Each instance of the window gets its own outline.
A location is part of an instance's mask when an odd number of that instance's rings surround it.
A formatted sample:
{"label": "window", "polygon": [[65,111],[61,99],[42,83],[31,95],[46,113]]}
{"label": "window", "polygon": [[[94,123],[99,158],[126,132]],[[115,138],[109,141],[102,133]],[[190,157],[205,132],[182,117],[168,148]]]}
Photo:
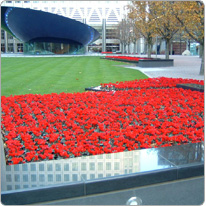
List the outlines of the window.
{"label": "window", "polygon": [[36,171],[36,165],[35,164],[32,164],[30,165],[31,171]]}
{"label": "window", "polygon": [[39,164],[39,171],[44,171],[44,164]]}
{"label": "window", "polygon": [[60,174],[56,174],[56,181],[59,181],[57,182],[61,181],[61,175]]}
{"label": "window", "polygon": [[23,175],[23,182],[28,182],[28,175],[26,174],[27,175]]}
{"label": "window", "polygon": [[36,174],[32,174],[31,177],[31,181],[34,182],[36,181]]}
{"label": "window", "polygon": [[69,174],[64,174],[64,181],[69,181]]}
{"label": "window", "polygon": [[12,179],[11,175],[6,175],[6,180],[7,182],[11,182],[12,180]]}
{"label": "window", "polygon": [[95,170],[95,163],[91,162],[90,165],[90,170]]}
{"label": "window", "polygon": [[69,171],[69,164],[65,164],[64,167],[64,171]]}
{"label": "window", "polygon": [[[19,165],[14,165],[14,171],[19,171]],[[13,43],[12,46],[13,48]]]}
{"label": "window", "polygon": [[56,171],[61,171],[61,164],[57,164],[55,165],[56,167]]}
{"label": "window", "polygon": [[82,163],[81,164],[81,169],[82,171],[86,171],[86,163],[84,162]]}
{"label": "window", "polygon": [[103,163],[102,162],[98,162],[98,171],[102,171],[103,169]]}
{"label": "window", "polygon": [[106,164],[106,170],[111,170],[111,164],[112,163],[108,162]]}
{"label": "window", "polygon": [[78,169],[78,164],[76,163],[72,163],[72,171],[77,171]]}
{"label": "window", "polygon": [[15,182],[20,182],[20,175],[16,174],[15,173],[14,180],[15,178]]}
{"label": "window", "polygon": [[19,52],[23,52],[23,43],[17,43],[17,51]]}
{"label": "window", "polygon": [[[14,50],[13,43],[9,43],[8,46],[8,52],[14,52]],[[15,171],[17,171],[16,169]]]}
{"label": "window", "polygon": [[48,176],[48,181],[51,182],[53,181],[53,176],[54,175],[50,174]]}
{"label": "window", "polygon": [[90,179],[95,179],[95,174],[90,174]]}
{"label": "window", "polygon": [[120,169],[120,165],[119,162],[115,162],[114,165],[114,170],[119,170]]}
{"label": "window", "polygon": [[7,33],[8,40],[9,39],[13,39],[13,36],[11,34]]}
{"label": "window", "polygon": [[[5,52],[5,44],[3,42],[1,45],[1,52]],[[6,170],[9,169],[11,169],[11,167],[7,167]]]}
{"label": "window", "polygon": [[78,179],[78,178],[77,174],[73,174],[72,176],[72,180],[75,181],[79,180]]}
{"label": "window", "polygon": [[52,171],[53,169],[53,165],[52,164],[48,164],[47,167],[47,171]]}
{"label": "window", "polygon": [[40,182],[44,182],[45,180],[45,175],[44,174],[40,174],[39,176],[39,180]]}
{"label": "window", "polygon": [[5,39],[4,30],[1,30],[1,39]]}
{"label": "window", "polygon": [[22,166],[22,170],[24,171],[28,171],[28,165],[24,164]]}

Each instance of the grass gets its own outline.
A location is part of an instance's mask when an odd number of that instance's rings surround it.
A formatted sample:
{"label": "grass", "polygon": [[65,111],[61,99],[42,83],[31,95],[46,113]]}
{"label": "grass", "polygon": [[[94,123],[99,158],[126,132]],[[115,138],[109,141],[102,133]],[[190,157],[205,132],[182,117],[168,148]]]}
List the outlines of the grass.
{"label": "grass", "polygon": [[63,92],[67,93],[80,92],[84,92],[86,87],[97,86],[101,83],[106,83],[120,81],[124,81],[138,79],[144,79],[149,78],[139,71],[122,67],[115,65],[128,65],[125,63],[105,60],[98,57],[48,57],[40,58],[42,57],[32,58],[13,58],[3,57],[1,60],[1,95],[4,96],[27,94],[31,93],[34,94],[40,94],[59,93]]}

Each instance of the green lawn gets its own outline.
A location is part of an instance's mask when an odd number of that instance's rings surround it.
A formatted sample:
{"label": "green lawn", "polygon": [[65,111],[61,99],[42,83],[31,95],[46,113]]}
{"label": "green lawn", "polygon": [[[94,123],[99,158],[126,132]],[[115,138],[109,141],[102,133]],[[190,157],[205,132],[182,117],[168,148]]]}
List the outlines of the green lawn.
{"label": "green lawn", "polygon": [[1,60],[1,95],[6,96],[32,93],[33,94],[42,94],[68,92],[72,93],[75,92],[84,92],[86,87],[97,86],[101,83],[105,83],[138,79],[144,79],[148,77],[142,73],[136,70],[120,67],[114,65],[122,65],[126,63],[112,61],[101,59],[98,57],[57,57],[17,58],[11,58],[3,57]]}

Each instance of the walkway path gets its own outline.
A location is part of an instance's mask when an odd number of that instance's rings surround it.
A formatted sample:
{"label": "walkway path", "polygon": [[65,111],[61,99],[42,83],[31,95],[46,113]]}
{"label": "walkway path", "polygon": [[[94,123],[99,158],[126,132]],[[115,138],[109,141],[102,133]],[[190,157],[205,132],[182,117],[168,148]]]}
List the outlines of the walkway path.
{"label": "walkway path", "polygon": [[[201,64],[201,58],[200,58],[197,56],[189,56],[173,55],[175,56],[170,56],[170,59],[174,59],[174,66],[172,67],[149,68],[144,68],[132,66],[127,67],[132,69],[136,69],[146,74],[147,76],[152,77],[163,77],[182,78],[186,78],[193,79],[204,80],[204,75],[199,75],[200,68]],[[158,55],[158,58],[164,58],[164,56],[162,55]],[[155,55],[151,57],[154,57],[155,59]]]}

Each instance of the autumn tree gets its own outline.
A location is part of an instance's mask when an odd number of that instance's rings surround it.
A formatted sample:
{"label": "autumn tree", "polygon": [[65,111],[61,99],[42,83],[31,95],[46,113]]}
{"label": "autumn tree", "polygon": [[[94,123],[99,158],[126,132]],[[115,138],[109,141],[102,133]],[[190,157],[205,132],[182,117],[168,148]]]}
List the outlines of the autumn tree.
{"label": "autumn tree", "polygon": [[178,1],[176,2],[175,2],[172,8],[172,13],[173,15],[178,21],[181,25],[182,29],[184,29],[185,33],[188,37],[188,38],[193,39],[199,43],[200,43],[201,53],[202,59],[200,71],[200,75],[204,75],[204,6],[203,2],[197,1]]}
{"label": "autumn tree", "polygon": [[150,6],[151,2],[141,1],[132,1],[130,5],[128,5],[128,11],[129,9],[128,16],[128,17],[134,21],[134,26],[139,33],[146,41],[148,46],[147,47],[147,51],[148,57],[151,57],[152,45],[152,39],[155,34],[154,31],[154,27],[152,21],[154,20],[151,18],[150,11]]}
{"label": "autumn tree", "polygon": [[150,3],[150,15],[153,20],[153,26],[156,33],[164,39],[166,44],[165,57],[167,59],[169,59],[169,50],[171,42],[172,39],[177,32],[181,29],[179,21],[173,16],[173,12],[172,8],[173,8],[175,2],[167,1],[154,1]]}

